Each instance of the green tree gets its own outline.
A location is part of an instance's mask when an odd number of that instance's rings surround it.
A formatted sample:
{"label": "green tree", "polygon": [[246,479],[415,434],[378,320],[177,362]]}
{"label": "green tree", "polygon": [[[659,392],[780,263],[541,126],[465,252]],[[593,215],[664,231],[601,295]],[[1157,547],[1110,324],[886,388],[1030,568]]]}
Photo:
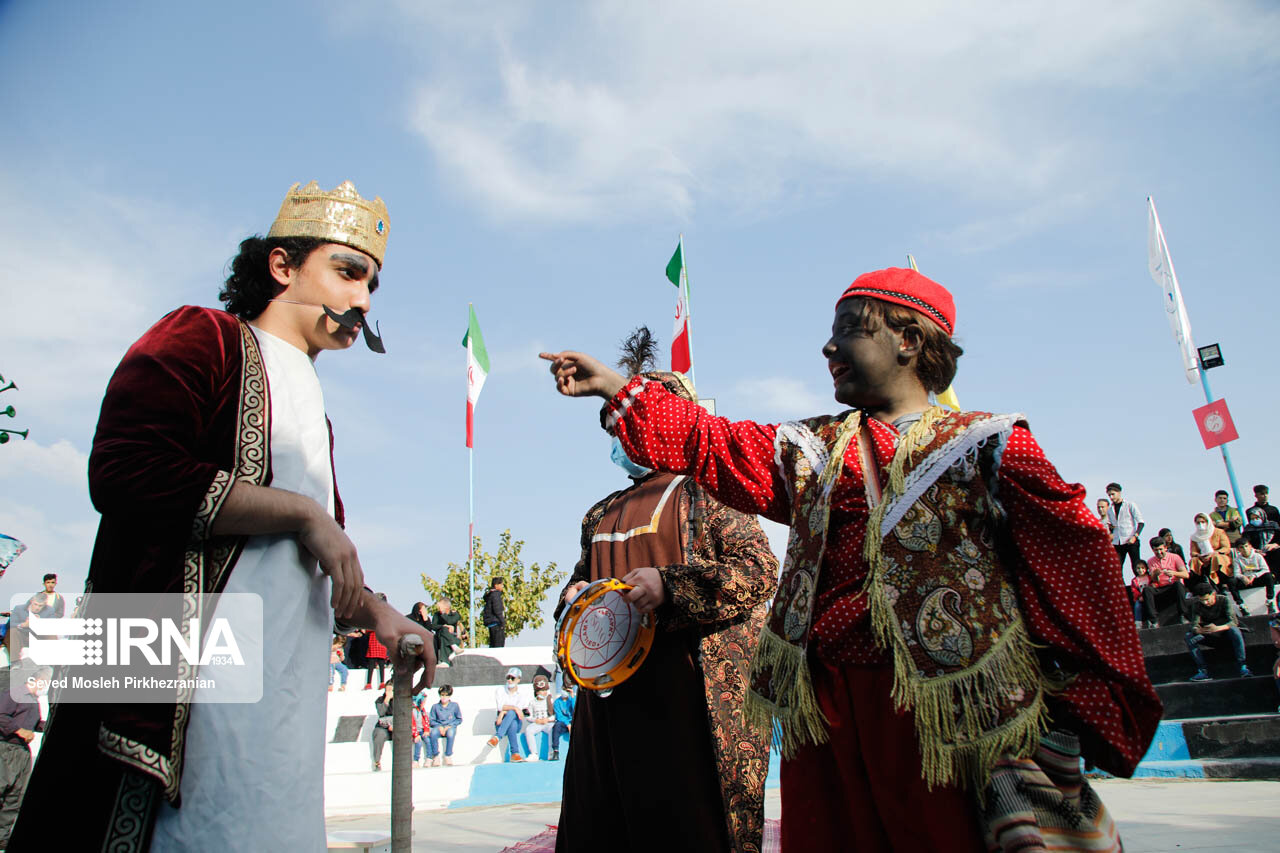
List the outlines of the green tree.
{"label": "green tree", "polygon": [[[496,554],[484,551],[480,537],[474,537],[475,585],[472,593],[477,616],[482,606],[482,597],[494,577],[504,578],[504,602],[508,637],[514,637],[527,627],[536,628],[543,624],[542,604],[549,589],[560,587],[567,573],[557,570],[556,562],[550,562],[544,567],[535,562],[526,567],[521,557],[524,540],[513,540],[509,528],[500,535]],[[447,566],[445,580],[441,582],[422,574],[422,584],[434,603],[442,594],[449,596],[462,619],[461,623],[475,639],[475,645],[487,645],[489,632],[482,624],[472,630],[468,595],[469,573],[467,565],[450,562]]]}

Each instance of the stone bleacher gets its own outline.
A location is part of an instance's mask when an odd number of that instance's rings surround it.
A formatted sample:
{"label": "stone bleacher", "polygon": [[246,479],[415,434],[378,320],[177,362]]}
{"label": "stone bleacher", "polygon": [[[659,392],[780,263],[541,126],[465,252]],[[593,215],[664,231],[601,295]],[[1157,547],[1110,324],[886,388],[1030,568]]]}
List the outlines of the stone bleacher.
{"label": "stone bleacher", "polygon": [[1280,700],[1272,674],[1276,655],[1265,612],[1265,592],[1259,589],[1243,591],[1246,608],[1252,614],[1241,622],[1250,631],[1244,634],[1247,664],[1254,674],[1253,678],[1238,678],[1238,667],[1228,649],[1207,650],[1211,682],[1190,682],[1197,668],[1185,644],[1186,625],[1177,623],[1176,610],[1161,613],[1161,628],[1140,631],[1146,667],[1166,710],[1156,738],[1135,775],[1262,779],[1280,780]]}
{"label": "stone bleacher", "polygon": [[[523,685],[530,685],[536,673],[551,674],[554,660],[550,646],[467,650],[455,656],[451,666],[438,669],[434,685],[451,684],[454,688],[453,699],[462,709],[463,722],[455,739],[453,766],[413,769],[414,807],[424,809],[516,802],[556,802],[560,797],[563,762],[539,761],[537,754],[523,764],[506,763],[505,741],[494,748],[486,742],[493,735],[496,712],[494,692],[511,666],[521,667]],[[374,703],[379,691],[362,689],[366,679],[365,670],[350,671],[347,690],[330,692],[328,701],[325,768],[326,812],[331,815],[386,812],[390,801],[391,743],[384,748],[381,772],[371,770],[370,736],[375,723]],[[435,687],[428,691],[429,705],[438,700]],[[534,748],[544,756],[548,745],[543,743]],[[561,742],[561,756],[566,755],[567,738]]]}

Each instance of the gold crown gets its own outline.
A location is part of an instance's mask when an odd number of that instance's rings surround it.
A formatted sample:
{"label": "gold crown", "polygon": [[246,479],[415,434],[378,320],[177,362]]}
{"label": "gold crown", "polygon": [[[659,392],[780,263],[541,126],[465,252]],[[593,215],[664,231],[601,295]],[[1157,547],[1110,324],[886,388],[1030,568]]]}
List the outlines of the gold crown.
{"label": "gold crown", "polygon": [[387,208],[380,197],[371,202],[361,198],[351,181],[345,181],[330,192],[323,192],[315,180],[300,189],[298,183],[294,184],[286,195],[276,219],[268,232],[268,237],[310,237],[351,246],[367,253],[381,266],[384,258],[389,229]]}

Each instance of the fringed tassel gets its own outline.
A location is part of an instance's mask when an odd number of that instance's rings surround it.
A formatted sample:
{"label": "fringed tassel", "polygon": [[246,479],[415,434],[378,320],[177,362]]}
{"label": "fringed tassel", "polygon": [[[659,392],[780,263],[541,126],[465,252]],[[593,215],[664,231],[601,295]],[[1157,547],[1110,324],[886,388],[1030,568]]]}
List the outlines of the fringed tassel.
{"label": "fringed tassel", "polygon": [[[931,407],[901,438],[889,471],[889,486],[884,499],[872,511],[867,527],[863,553],[870,567],[863,589],[870,605],[873,637],[880,648],[890,650],[894,667],[893,700],[897,708],[913,711],[925,779],[929,787],[962,784],[981,796],[997,759],[1006,753],[1025,758],[1035,752],[1042,734],[1048,729],[1048,713],[1044,700],[1046,688],[1052,689],[1041,672],[1030,637],[1021,621],[1014,624],[976,664],[952,675],[926,679],[918,677],[913,670],[912,657],[899,630],[895,612],[883,589],[882,524],[891,496],[905,492],[905,464],[920,448],[921,440],[944,411]],[[1034,701],[997,729],[988,731],[999,711],[994,705],[1018,688],[1035,690]],[[957,731],[957,705],[964,728]]]}
{"label": "fringed tassel", "polygon": [[780,702],[776,704],[753,691],[748,691],[744,712],[748,723],[763,728],[772,727],[774,740],[784,758],[791,758],[802,744],[827,742],[826,720],[818,706],[813,690],[804,649],[786,641],[765,628],[761,633],[751,667],[751,680],[766,671]]}

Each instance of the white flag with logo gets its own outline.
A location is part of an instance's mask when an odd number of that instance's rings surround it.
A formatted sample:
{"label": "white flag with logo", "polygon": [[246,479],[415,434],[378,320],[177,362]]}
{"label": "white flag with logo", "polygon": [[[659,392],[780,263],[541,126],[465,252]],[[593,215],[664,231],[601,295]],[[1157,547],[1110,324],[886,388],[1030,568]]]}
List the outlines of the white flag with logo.
{"label": "white flag with logo", "polygon": [[1173,334],[1181,355],[1188,382],[1193,384],[1198,377],[1198,360],[1188,316],[1162,229],[1156,211],[1153,199],[1149,198],[1149,229],[1148,242],[1150,275],[1163,291],[1165,308]]}

